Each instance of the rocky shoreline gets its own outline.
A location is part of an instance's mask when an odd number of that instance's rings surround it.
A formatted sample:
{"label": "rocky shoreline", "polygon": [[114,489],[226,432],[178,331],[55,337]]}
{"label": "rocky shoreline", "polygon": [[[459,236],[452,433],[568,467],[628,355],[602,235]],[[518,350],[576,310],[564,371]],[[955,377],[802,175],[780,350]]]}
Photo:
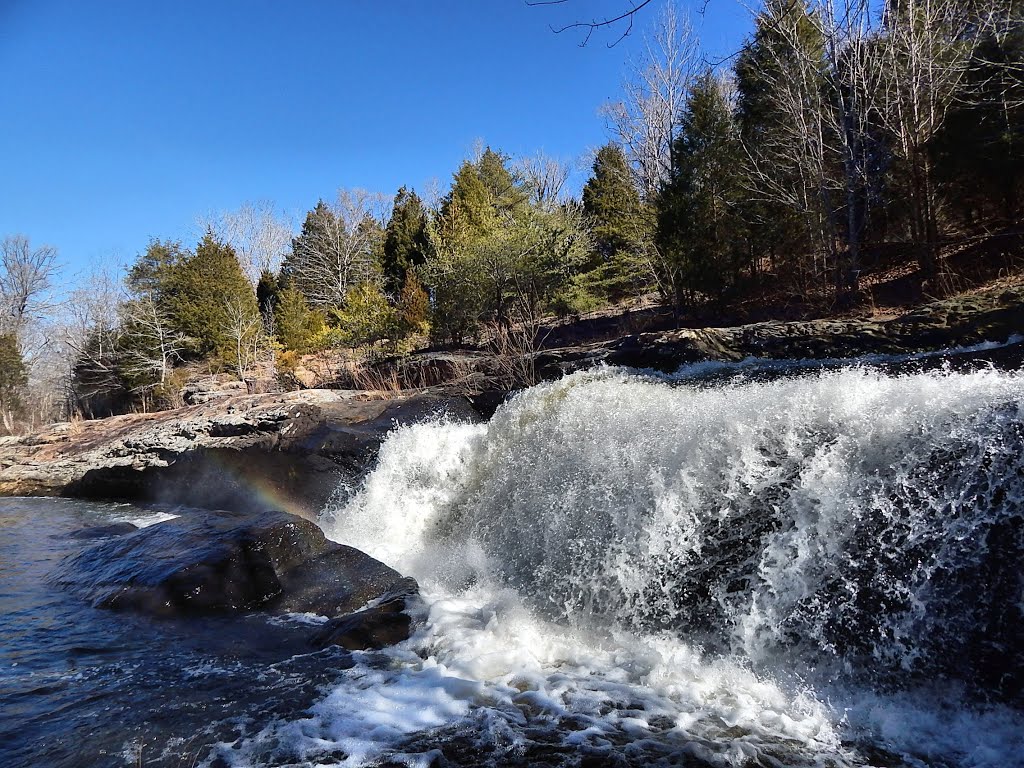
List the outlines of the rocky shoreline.
{"label": "rocky shoreline", "polygon": [[311,518],[321,509],[340,482],[356,478],[372,458],[387,432],[399,424],[414,422],[441,412],[463,419],[479,419],[469,400],[423,393],[387,400],[356,391],[307,390],[280,394],[240,395],[212,400],[203,404],[150,414],[133,414],[71,424],[58,424],[32,435],[0,438],[0,496],[53,496],[179,504],[204,508],[254,512],[275,509]]}
{"label": "rocky shoreline", "polygon": [[[672,372],[684,365],[706,361],[735,362],[749,358],[772,359],[846,359],[874,355],[907,355],[975,345],[987,342],[1004,343],[1024,332],[1024,286],[997,287],[926,304],[900,316],[887,319],[846,318],[797,321],[769,321],[730,327],[687,328],[622,335],[616,339],[539,349],[530,356],[529,371],[535,380],[547,380],[603,364]],[[445,351],[414,354],[380,363],[381,378],[397,380],[403,387],[448,385],[459,378],[475,391],[490,384],[491,388],[514,388],[514,372],[525,367],[480,351]]]}
{"label": "rocky shoreline", "polygon": [[[386,394],[346,390],[311,390],[261,395],[235,394],[176,410],[54,425],[35,434],[0,438],[0,496],[54,496],[173,503],[199,507],[255,511],[277,509],[307,517],[315,516],[341,482],[354,482],[366,468],[389,430],[443,412],[461,420],[487,419],[510,389],[523,385],[514,378],[526,362],[533,380],[549,379],[602,364],[672,371],[687,364],[705,361],[737,361],[747,358],[843,359],[872,355],[911,354],[972,345],[1018,341],[1024,330],[1024,286],[990,289],[923,306],[903,316],[888,320],[842,319],[760,323],[729,328],[704,328],[633,334],[610,341],[541,350],[511,363],[480,351],[423,352],[379,364],[380,372],[400,385],[419,389]],[[1011,344],[1003,354],[1018,366],[1024,344]]]}

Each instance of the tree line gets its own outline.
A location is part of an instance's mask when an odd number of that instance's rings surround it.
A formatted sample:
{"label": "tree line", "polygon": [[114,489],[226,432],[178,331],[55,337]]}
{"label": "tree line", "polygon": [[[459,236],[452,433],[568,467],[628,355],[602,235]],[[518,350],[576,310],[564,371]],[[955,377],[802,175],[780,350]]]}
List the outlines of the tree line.
{"label": "tree line", "polygon": [[[577,195],[569,193],[567,166],[544,156],[514,159],[489,146],[463,161],[445,194],[429,202],[405,186],[391,198],[349,189],[309,210],[297,233],[259,202],[209,220],[197,245],[154,239],[122,276],[101,275],[73,294],[58,333],[59,363],[51,374],[63,389],[50,403],[90,415],[173,404],[182,365],[199,361],[245,380],[269,369],[286,378],[303,355],[327,349],[395,353],[431,344],[464,344],[517,331],[531,344],[541,317],[576,315],[654,291],[681,316],[773,290],[810,302],[850,305],[858,300],[861,274],[885,252],[932,284],[942,276],[944,247],[961,238],[984,237],[1019,226],[1024,165],[1024,34],[1020,0],[888,0],[880,10],[864,0],[766,0],[741,51],[727,62],[708,62],[689,24],[669,4],[641,61],[630,74],[621,100],[603,108],[613,140],[593,153],[589,176]],[[47,313],[45,297],[56,254],[15,237],[3,240],[0,282],[5,311],[0,333],[0,411],[9,432],[31,374],[44,358],[28,320]]]}

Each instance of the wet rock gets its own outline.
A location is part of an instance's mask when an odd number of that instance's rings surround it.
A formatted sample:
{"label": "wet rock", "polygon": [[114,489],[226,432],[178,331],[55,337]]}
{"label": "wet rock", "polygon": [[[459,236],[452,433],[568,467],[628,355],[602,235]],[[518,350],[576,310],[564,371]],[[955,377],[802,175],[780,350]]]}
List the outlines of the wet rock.
{"label": "wet rock", "polygon": [[310,517],[323,507],[340,482],[356,477],[374,456],[385,435],[398,424],[412,423],[443,411],[456,418],[475,420],[481,418],[464,398],[419,394],[375,400],[360,392],[317,390],[289,393],[224,397],[205,404],[152,414],[134,414],[48,427],[46,432],[32,436],[0,437],[0,495],[58,495],[109,500],[113,499],[248,511],[279,509]]}
{"label": "wet rock", "polygon": [[93,545],[63,562],[54,580],[97,607],[135,611],[162,616],[231,613],[259,610],[277,613],[294,612],[334,616],[356,610],[374,599],[393,600],[392,590],[399,589],[415,594],[415,583],[360,551],[328,541],[314,523],[285,513],[273,512],[252,516],[220,511],[197,512]]}
{"label": "wet rock", "polygon": [[418,599],[418,586],[412,578],[405,578],[395,584],[372,605],[358,612],[332,619],[310,641],[316,647],[336,645],[349,650],[362,650],[379,649],[408,639],[413,623],[410,610]]}
{"label": "wet rock", "polygon": [[138,530],[137,526],[129,522],[120,522],[86,528],[70,533],[68,538],[83,540],[99,539],[125,535]]}

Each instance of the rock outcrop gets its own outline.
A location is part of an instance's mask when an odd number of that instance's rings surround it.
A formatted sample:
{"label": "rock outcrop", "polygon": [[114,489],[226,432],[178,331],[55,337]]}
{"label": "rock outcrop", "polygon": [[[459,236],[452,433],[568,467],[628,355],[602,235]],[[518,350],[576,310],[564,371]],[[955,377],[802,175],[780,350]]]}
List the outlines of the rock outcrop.
{"label": "rock outcrop", "polygon": [[398,643],[408,638],[413,624],[412,610],[418,598],[418,586],[412,578],[406,578],[393,584],[387,592],[364,609],[348,615],[336,617],[328,621],[320,631],[311,638],[311,643],[318,647],[336,645],[349,650],[377,649]]}
{"label": "rock outcrop", "polygon": [[170,617],[260,612],[315,614],[331,620],[310,639],[315,645],[338,644],[350,650],[382,647],[408,638],[412,620],[406,610],[418,595],[417,583],[356,549],[328,541],[321,530],[311,521],[281,512],[266,512],[255,515],[218,511],[196,511],[134,532],[109,529],[105,538],[68,558],[55,573],[54,582],[97,607]]}
{"label": "rock outcrop", "polygon": [[611,342],[542,351],[536,355],[535,364],[540,376],[549,378],[602,363],[659,370],[669,372],[686,364],[704,361],[738,361],[749,357],[771,359],[838,359],[877,355],[911,354],[989,342],[1004,342],[1024,332],[1024,288],[980,292],[925,305],[903,316],[886,320],[855,319],[829,319],[788,322],[766,322],[727,328],[685,329],[629,335]]}
{"label": "rock outcrop", "polygon": [[202,404],[153,414],[133,414],[71,424],[60,424],[33,435],[0,438],[0,495],[51,495],[173,503],[200,507],[251,510],[279,509],[306,516],[314,516],[344,479],[353,479],[374,455],[382,439],[395,425],[417,421],[442,411],[465,420],[479,418],[466,399],[419,394],[389,399],[368,399],[366,392],[310,390],[291,393],[226,397]]}
{"label": "rock outcrop", "polygon": [[450,391],[477,393],[502,392],[522,386],[524,371],[532,381],[549,379],[602,364],[673,371],[683,365],[705,361],[732,362],[750,358],[781,359],[838,359],[877,355],[896,355],[920,353],[987,342],[1003,342],[1024,331],[1024,286],[994,288],[927,304],[899,317],[887,319],[848,318],[795,321],[771,321],[731,327],[686,328],[628,334],[609,340],[557,346],[546,346],[532,354],[527,364],[478,350],[428,351],[383,361],[376,366],[382,377],[408,387],[447,387]]}

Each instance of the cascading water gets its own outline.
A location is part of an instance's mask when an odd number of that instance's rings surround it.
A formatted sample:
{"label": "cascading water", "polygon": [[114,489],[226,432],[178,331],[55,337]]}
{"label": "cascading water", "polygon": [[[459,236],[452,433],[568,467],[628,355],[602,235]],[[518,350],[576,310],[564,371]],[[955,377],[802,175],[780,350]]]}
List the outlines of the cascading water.
{"label": "cascading water", "polygon": [[313,709],[310,719],[274,732],[307,760],[330,743],[355,764],[388,748],[406,764],[429,763],[439,743],[461,743],[479,763],[576,764],[582,754],[619,764],[893,765],[1006,766],[1023,764],[1024,596],[1024,374],[991,370],[893,375],[857,368],[713,385],[667,381],[616,369],[579,374],[520,393],[483,426],[435,422],[395,430],[362,486],[325,513],[322,523],[331,537],[358,547],[421,581],[424,598],[422,621],[412,640],[384,654]]}

